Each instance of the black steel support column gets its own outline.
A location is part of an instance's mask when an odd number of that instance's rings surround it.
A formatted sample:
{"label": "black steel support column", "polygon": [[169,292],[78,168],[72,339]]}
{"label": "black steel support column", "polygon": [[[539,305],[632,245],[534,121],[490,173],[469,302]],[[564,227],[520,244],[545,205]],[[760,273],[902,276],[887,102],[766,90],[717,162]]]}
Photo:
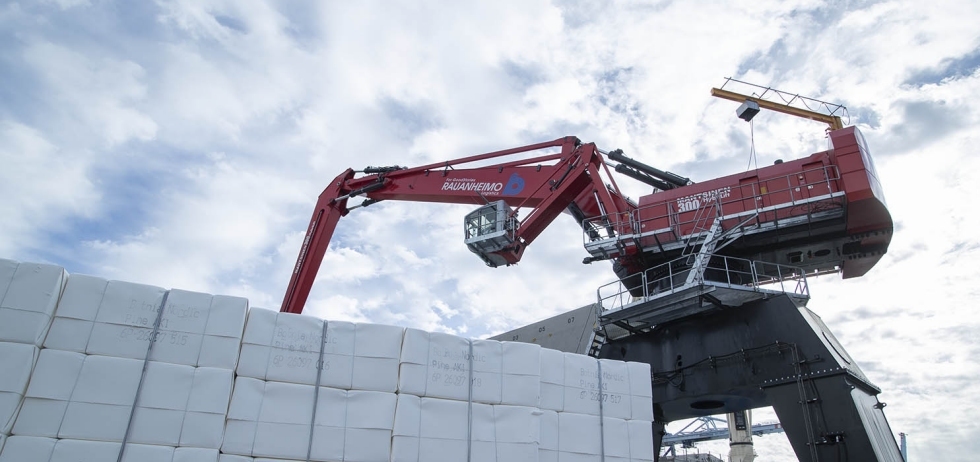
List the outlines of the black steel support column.
{"label": "black steel support column", "polygon": [[[804,307],[798,307],[787,295],[661,324],[650,332],[610,341],[600,351],[603,358],[651,363],[655,415],[663,422],[769,406],[773,406],[800,461],[858,461],[901,462],[900,452],[876,396],[881,391],[869,381],[818,316]],[[655,425],[655,456],[659,458],[662,436]]]}

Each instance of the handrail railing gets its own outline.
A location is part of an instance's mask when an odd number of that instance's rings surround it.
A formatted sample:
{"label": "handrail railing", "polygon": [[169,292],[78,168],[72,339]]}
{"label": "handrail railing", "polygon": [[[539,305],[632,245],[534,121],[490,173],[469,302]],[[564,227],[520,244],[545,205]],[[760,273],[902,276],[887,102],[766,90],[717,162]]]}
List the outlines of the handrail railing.
{"label": "handrail railing", "polygon": [[[703,278],[697,278],[697,284],[686,284],[687,277],[693,269],[685,263],[688,258],[682,257],[662,264],[619,280],[602,285],[597,290],[597,301],[603,311],[618,310],[637,303],[645,302],[677,292],[695,285],[704,284],[760,292],[780,292],[809,298],[809,292],[805,271],[801,268],[793,266],[720,255],[713,255],[704,269]],[[778,285],[777,288],[763,289],[768,285]]]}
{"label": "handrail railing", "polygon": [[[658,222],[667,218],[669,224],[662,238],[664,242],[673,241],[700,231],[696,229],[691,233],[684,234],[680,230],[695,227],[706,206],[715,205],[721,210],[741,210],[736,204],[752,200],[753,206],[744,209],[743,214],[758,213],[764,215],[767,208],[780,204],[796,205],[803,202],[809,206],[798,210],[789,210],[781,219],[802,216],[812,214],[814,206],[808,203],[812,197],[819,197],[824,194],[803,194],[802,190],[809,190],[819,185],[826,185],[827,193],[835,192],[832,182],[840,179],[839,171],[836,165],[827,165],[770,179],[741,184],[730,188],[740,189],[739,194],[732,194],[724,199],[716,197],[703,204],[697,199],[692,199],[697,210],[689,208],[683,212],[678,211],[667,202],[667,212],[649,216],[645,212],[655,207],[664,207],[664,201],[642,207],[630,212],[625,212],[586,219],[583,223],[584,244],[630,235],[629,230],[640,234],[656,230],[643,230],[642,225],[646,222]],[[801,176],[805,179],[809,177],[808,173],[822,173],[818,179],[809,180],[793,185],[793,180]],[[783,194],[788,195],[788,200],[780,200],[774,204],[772,198]],[[693,217],[681,221],[680,215],[695,212]],[[775,190],[768,189],[776,183],[786,184]],[[764,216],[761,221],[767,221]]]}
{"label": "handrail railing", "polygon": [[637,223],[635,211],[622,212],[591,218],[584,220],[582,225],[586,238],[586,242],[592,242],[615,238],[625,234],[626,230],[637,229],[632,226]]}

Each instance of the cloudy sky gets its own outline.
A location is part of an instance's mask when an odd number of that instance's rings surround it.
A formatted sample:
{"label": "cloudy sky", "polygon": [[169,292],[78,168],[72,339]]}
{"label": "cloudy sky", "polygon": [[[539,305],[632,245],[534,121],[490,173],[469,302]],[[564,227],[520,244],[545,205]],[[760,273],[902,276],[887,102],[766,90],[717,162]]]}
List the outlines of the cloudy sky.
{"label": "cloudy sky", "polygon": [[[980,276],[980,222],[976,210],[980,105],[980,1],[662,1],[326,2],[218,0],[155,1],[48,0],[0,3],[0,258],[58,263],[70,271],[162,286],[249,297],[252,305],[277,309],[317,195],[341,170],[372,165],[417,165],[573,135],[700,181],[747,168],[750,127],[734,117],[735,103],[710,98],[708,90],[729,76],[843,104],[870,144],[897,229],[887,256],[863,279],[843,281],[832,275],[811,282],[811,308],[821,315],[881,390],[893,431],[909,433],[911,460],[973,460],[979,452],[980,315],[976,314]],[[338,226],[306,311],[327,318],[396,324],[477,337],[491,335],[592,302],[597,286],[613,279],[608,263],[582,265],[582,237],[571,218],[561,217],[533,244],[518,267],[487,269],[462,243],[461,220],[470,207],[386,202],[352,212]],[[766,112],[755,119],[755,144],[760,165],[825,149],[822,125]],[[757,446],[761,460],[784,460],[791,451],[784,436],[762,437]],[[633,198],[649,191],[625,178],[619,182]]]}

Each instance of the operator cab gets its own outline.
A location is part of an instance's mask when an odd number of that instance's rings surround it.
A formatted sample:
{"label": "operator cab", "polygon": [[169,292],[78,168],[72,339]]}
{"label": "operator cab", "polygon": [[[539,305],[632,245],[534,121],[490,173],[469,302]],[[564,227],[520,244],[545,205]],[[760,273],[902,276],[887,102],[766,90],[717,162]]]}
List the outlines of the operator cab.
{"label": "operator cab", "polygon": [[489,267],[494,267],[511,264],[500,252],[514,248],[518,226],[518,221],[511,207],[507,205],[505,201],[500,200],[487,204],[468,214],[464,217],[465,243],[471,252],[477,254]]}

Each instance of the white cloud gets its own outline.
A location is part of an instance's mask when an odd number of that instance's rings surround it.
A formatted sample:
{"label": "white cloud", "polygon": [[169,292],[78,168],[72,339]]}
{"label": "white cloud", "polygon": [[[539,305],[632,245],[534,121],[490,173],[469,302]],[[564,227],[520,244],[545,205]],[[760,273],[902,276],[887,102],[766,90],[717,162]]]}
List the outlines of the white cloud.
{"label": "white cloud", "polygon": [[216,289],[235,290],[241,278],[249,281],[249,285],[269,283],[264,273],[273,263],[269,245],[280,240],[273,230],[282,229],[285,217],[277,208],[279,204],[298,200],[301,196],[297,187],[276,177],[219,156],[212,156],[213,162],[209,165],[166,172],[169,178],[148,218],[153,225],[145,227],[136,235],[90,242],[96,267],[106,276],[195,290],[212,291]]}
{"label": "white cloud", "polygon": [[[134,105],[146,96],[146,88],[142,81],[145,73],[141,66],[131,61],[87,56],[68,47],[44,41],[29,44],[22,53],[25,64],[33,68],[45,85],[45,98],[49,117],[54,114],[56,121],[66,125],[63,129],[71,136],[101,139],[108,148],[132,139],[149,140],[154,138],[158,125]],[[81,122],[82,127],[73,127]]]}
{"label": "white cloud", "polygon": [[52,144],[38,131],[14,121],[0,119],[0,199],[0,254],[13,255],[25,249],[44,250],[46,235],[70,230],[70,220],[95,217],[99,209],[100,195],[95,184],[88,178],[85,163],[77,157],[80,153],[67,146],[63,147]]}

